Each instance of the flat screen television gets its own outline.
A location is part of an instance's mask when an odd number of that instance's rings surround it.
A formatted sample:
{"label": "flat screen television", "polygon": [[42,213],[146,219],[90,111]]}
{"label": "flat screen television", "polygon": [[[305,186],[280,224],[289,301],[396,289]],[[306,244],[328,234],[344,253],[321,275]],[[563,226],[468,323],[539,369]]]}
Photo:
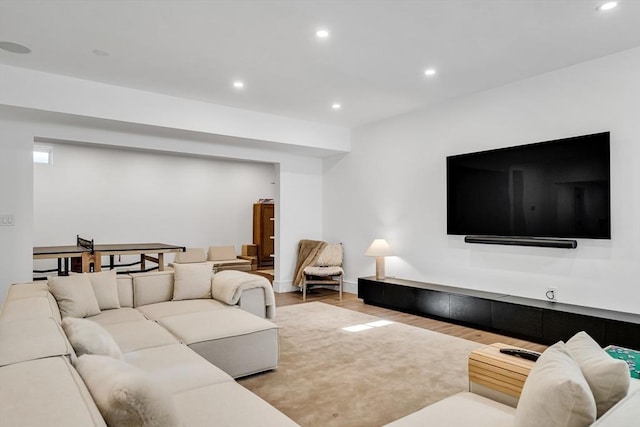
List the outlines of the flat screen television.
{"label": "flat screen television", "polygon": [[611,239],[610,194],[610,132],[600,133],[493,150],[451,156],[447,157],[447,233],[451,235],[473,235],[519,237],[580,238]]}

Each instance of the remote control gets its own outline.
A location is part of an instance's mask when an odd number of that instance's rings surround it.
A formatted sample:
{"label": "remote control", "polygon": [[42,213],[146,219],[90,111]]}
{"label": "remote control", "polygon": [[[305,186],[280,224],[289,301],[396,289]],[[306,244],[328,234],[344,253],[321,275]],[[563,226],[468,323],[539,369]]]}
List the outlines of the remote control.
{"label": "remote control", "polygon": [[506,354],[523,358],[528,360],[535,361],[540,357],[540,353],[532,351],[520,349],[512,348],[502,348],[499,352]]}

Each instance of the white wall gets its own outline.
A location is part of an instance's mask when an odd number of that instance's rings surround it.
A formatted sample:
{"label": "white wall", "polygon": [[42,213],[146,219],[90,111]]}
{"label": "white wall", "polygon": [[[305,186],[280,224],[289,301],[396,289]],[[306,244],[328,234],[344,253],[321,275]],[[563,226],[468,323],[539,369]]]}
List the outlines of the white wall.
{"label": "white wall", "polygon": [[[397,256],[387,259],[387,275],[403,278],[543,299],[546,287],[558,287],[561,302],[640,313],[640,111],[640,47],[447,103],[440,106],[364,126],[353,131],[351,153],[326,159],[324,165],[323,227],[325,238],[345,242],[345,267],[348,282],[353,286],[359,276],[374,275],[374,261],[362,255],[374,238],[386,238]],[[448,155],[555,139],[604,131],[611,131],[611,174],[612,240],[579,239],[577,250],[464,244],[462,236],[446,236],[446,196],[445,159]]]}
{"label": "white wall", "polygon": [[[164,152],[168,157],[159,157],[165,159],[186,154],[211,158],[269,163],[275,167],[276,222],[278,229],[274,289],[278,291],[288,290],[292,281],[295,262],[294,256],[300,236],[320,236],[322,232],[321,214],[322,168],[322,159],[306,155],[297,155],[274,149],[265,148],[241,140],[233,141],[214,135],[169,129],[160,127],[83,118],[61,114],[5,106],[0,108],[3,123],[0,127],[0,157],[2,164],[0,170],[0,212],[15,214],[16,226],[0,228],[1,237],[0,242],[0,302],[4,298],[11,283],[30,281],[32,276],[32,249],[34,245],[33,200],[33,176],[32,151],[34,140],[71,141],[93,148],[106,147],[140,151],[144,157],[150,153]],[[168,193],[160,188],[157,201],[167,201]],[[192,237],[195,229],[200,229],[200,224],[190,224],[190,229],[184,233]],[[119,203],[115,196],[103,197],[105,203]],[[141,204],[132,202],[126,209],[141,209]],[[54,165],[58,162],[59,152],[54,152]],[[106,234],[92,228],[94,236]],[[100,196],[87,197],[88,204]],[[144,232],[158,236],[153,229]],[[312,213],[306,214],[305,209],[312,209]],[[177,158],[170,161],[182,161]]]}
{"label": "white wall", "polygon": [[[176,155],[73,144],[46,144],[53,147],[53,165],[34,164],[34,201],[33,240],[35,246],[74,244],[76,233],[100,243],[164,242],[182,246],[207,248],[211,246],[234,245],[238,254],[242,244],[252,243],[252,205],[258,198],[275,198],[275,166],[270,164]],[[55,267],[55,261],[40,260],[35,263],[37,269]],[[165,261],[171,261],[174,255],[168,255]],[[132,258],[122,262],[133,262]]]}
{"label": "white wall", "polygon": [[316,147],[341,151],[348,151],[350,144],[348,128],[328,125],[186,99],[91,81],[0,64],[0,104],[9,106],[134,123],[191,131],[268,141],[271,145]]}
{"label": "white wall", "polygon": [[32,163],[32,144],[25,144],[24,141],[32,141],[32,137],[26,129],[16,122],[9,122],[0,114],[0,168],[0,214],[14,216],[14,226],[0,226],[0,302],[3,301],[5,293],[9,283],[30,281],[32,265],[32,223],[33,213],[32,184],[33,180]]}

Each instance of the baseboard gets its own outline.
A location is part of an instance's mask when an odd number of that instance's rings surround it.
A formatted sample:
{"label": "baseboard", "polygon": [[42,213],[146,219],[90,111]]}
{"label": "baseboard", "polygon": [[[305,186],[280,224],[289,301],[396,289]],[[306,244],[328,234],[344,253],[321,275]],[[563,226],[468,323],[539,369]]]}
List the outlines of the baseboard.
{"label": "baseboard", "polygon": [[[295,292],[299,292],[300,288],[292,284],[292,280],[287,281],[274,281],[273,286],[274,292],[278,293]],[[358,286],[357,282],[343,281],[343,292],[348,293],[354,294],[358,295]],[[329,286],[328,289],[336,289],[336,287]]]}
{"label": "baseboard", "polygon": [[282,293],[298,291],[300,288],[296,286],[293,285],[293,281],[292,280],[284,281],[275,281],[274,279],[273,286],[274,292],[278,293]]}
{"label": "baseboard", "polygon": [[343,292],[354,294],[358,295],[358,286],[357,282],[345,281],[343,281]]}

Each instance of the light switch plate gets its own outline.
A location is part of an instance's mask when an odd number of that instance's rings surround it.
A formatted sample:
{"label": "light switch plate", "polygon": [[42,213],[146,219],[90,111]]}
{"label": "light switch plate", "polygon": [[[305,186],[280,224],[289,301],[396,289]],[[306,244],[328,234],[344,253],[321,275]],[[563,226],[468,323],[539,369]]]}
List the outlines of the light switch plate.
{"label": "light switch plate", "polygon": [[0,226],[13,226],[14,224],[14,215],[10,214],[2,214],[4,215],[0,215]]}

